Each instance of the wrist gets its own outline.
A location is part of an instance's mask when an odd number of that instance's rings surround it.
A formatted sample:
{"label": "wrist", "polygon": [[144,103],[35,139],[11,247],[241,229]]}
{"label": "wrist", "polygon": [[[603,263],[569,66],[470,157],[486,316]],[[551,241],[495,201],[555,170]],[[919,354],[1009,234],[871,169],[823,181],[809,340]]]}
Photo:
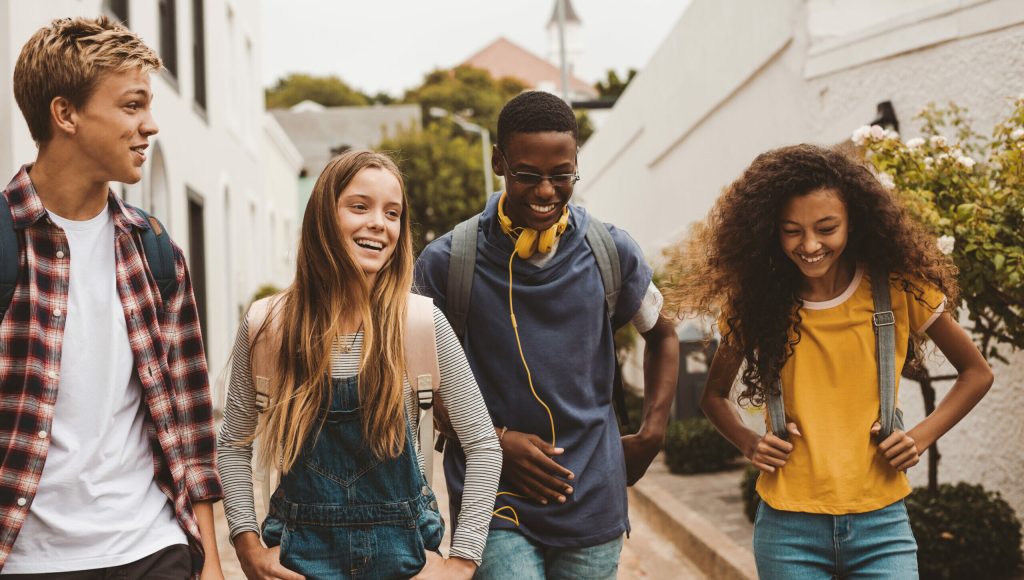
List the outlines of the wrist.
{"label": "wrist", "polygon": [[232,540],[235,550],[239,557],[247,556],[256,549],[264,547],[263,546],[258,533],[251,531],[247,531],[237,534]]}

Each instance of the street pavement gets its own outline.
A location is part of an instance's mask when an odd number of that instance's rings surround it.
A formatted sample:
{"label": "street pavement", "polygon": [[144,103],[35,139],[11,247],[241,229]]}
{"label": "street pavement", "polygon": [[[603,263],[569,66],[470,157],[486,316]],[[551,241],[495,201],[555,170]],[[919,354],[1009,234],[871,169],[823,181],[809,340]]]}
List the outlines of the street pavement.
{"label": "street pavement", "polygon": [[[620,561],[619,580],[702,580],[706,578],[693,563],[681,554],[671,541],[659,535],[642,515],[633,512],[631,516],[632,533],[625,542]],[[244,576],[228,537],[228,531],[222,505],[219,501],[215,507],[216,524],[221,562],[226,580],[244,580]],[[446,522],[450,521],[447,508],[448,504],[440,455],[435,456],[434,487],[442,513]],[[446,553],[450,541],[449,530],[442,543],[442,552]],[[256,505],[261,506],[261,498],[257,497]],[[263,516],[259,513],[261,522]]]}

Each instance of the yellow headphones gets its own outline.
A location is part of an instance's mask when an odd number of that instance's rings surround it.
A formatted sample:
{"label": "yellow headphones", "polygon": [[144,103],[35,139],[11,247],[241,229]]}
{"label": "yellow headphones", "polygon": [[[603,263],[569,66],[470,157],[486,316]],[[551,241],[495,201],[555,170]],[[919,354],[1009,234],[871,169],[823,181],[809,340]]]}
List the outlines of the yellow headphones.
{"label": "yellow headphones", "polygon": [[514,227],[511,220],[504,211],[504,205],[507,195],[504,191],[498,203],[498,218],[503,232],[510,236],[516,238],[515,252],[522,260],[530,257],[536,252],[546,253],[550,252],[556,240],[563,234],[567,227],[569,217],[568,206],[564,206],[562,214],[558,221],[550,228],[542,232],[529,228],[518,228]]}

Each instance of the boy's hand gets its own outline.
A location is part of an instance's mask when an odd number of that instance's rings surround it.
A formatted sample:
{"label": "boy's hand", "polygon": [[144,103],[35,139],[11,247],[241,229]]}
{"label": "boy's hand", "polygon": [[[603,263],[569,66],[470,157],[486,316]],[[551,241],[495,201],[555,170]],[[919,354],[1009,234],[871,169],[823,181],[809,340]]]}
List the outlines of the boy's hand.
{"label": "boy's hand", "polygon": [[[794,446],[787,441],[780,438],[769,430],[765,435],[760,438],[753,447],[744,453],[754,466],[763,472],[772,473],[785,465]],[[786,426],[788,432],[793,436],[802,436],[795,423],[789,422]]]}
{"label": "boy's hand", "polygon": [[631,486],[641,479],[663,446],[664,436],[648,436],[642,433],[626,435],[621,437],[626,466],[627,478],[627,485]]}
{"label": "boy's hand", "polygon": [[553,501],[564,503],[567,495],[573,493],[573,487],[560,478],[570,480],[574,479],[574,474],[550,458],[562,454],[564,449],[552,447],[538,436],[510,430],[506,430],[500,441],[503,453],[502,477],[526,497],[543,504]]}
{"label": "boy's hand", "polygon": [[[909,434],[901,430],[894,430],[887,438],[878,445],[878,449],[884,456],[888,462],[895,470],[904,472],[920,462],[920,454],[916,442]],[[873,435],[877,435],[880,431],[881,427],[879,423],[875,422],[870,430]]]}
{"label": "boy's hand", "polygon": [[429,580],[433,579],[450,580],[471,580],[477,568],[475,562],[458,557],[454,557],[446,559],[435,552],[427,550],[426,555],[426,563],[423,569],[411,580]]}

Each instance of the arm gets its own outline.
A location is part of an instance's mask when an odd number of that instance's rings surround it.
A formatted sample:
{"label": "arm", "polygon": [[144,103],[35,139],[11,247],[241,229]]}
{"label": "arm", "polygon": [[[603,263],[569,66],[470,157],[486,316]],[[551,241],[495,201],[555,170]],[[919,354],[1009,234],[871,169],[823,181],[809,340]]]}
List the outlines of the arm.
{"label": "arm", "polygon": [[[762,471],[772,473],[777,468],[784,466],[792,449],[792,444],[777,437],[769,431],[763,436],[748,428],[742,421],[736,408],[729,399],[731,389],[743,360],[742,353],[726,342],[722,342],[715,354],[709,370],[708,380],[705,386],[700,403],[702,411],[723,436],[739,449],[744,456],[751,461],[753,465]],[[795,424],[789,423],[786,427],[792,435],[800,436]]]}
{"label": "arm", "polygon": [[935,411],[908,432],[895,432],[878,446],[894,468],[904,471],[918,463],[920,454],[931,446],[970,412],[990,389],[994,379],[991,369],[966,332],[948,313],[944,311],[928,329],[927,334],[958,372],[958,377],[948,394],[942,399]]}
{"label": "arm", "polygon": [[199,528],[205,555],[204,565],[200,576],[201,580],[215,580],[224,578],[221,567],[214,523],[213,501],[202,501],[194,504],[194,508]]}
{"label": "arm", "polygon": [[645,341],[644,364],[644,398],[642,424],[637,434],[624,436],[622,440],[627,469],[627,481],[630,486],[640,479],[663,446],[670,408],[676,392],[679,361],[679,344],[674,325],[664,316],[660,316],[654,326],[642,334]]}

